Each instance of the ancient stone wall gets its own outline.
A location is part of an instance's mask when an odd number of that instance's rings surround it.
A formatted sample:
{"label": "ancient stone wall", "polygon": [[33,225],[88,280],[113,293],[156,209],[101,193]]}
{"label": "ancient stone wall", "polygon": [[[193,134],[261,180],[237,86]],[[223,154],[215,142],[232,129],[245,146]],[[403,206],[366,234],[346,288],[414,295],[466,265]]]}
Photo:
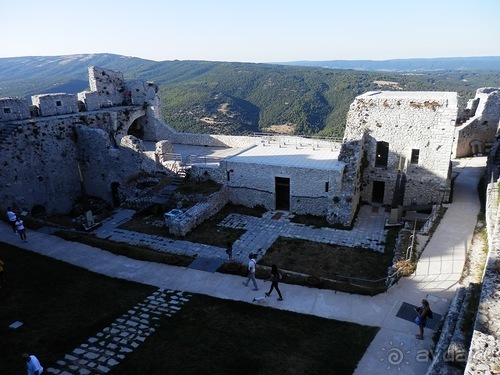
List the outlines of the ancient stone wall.
{"label": "ancient stone wall", "polygon": [[105,105],[104,104],[101,100],[101,95],[97,92],[88,91],[84,91],[77,94],[77,96],[78,100],[85,104],[85,109],[88,111],[95,111],[101,109],[101,107]]}
{"label": "ancient stone wall", "polygon": [[81,194],[78,166],[82,172],[85,187],[88,194],[110,200],[111,196],[111,186],[112,182],[124,183],[128,177],[142,170],[154,170],[159,166],[152,160],[147,158],[135,148],[128,144],[118,145],[113,138],[114,130],[121,124],[126,127],[127,117],[131,115],[118,111],[118,115],[111,112],[76,114],[72,116],[54,117],[44,117],[11,123],[15,128],[12,134],[2,141],[1,163],[4,167],[0,169],[0,187],[2,191],[1,203],[6,206],[10,205],[29,211],[35,206],[39,205],[44,207],[48,213],[67,213]]}
{"label": "ancient stone wall", "polygon": [[36,205],[41,205],[45,207],[54,207],[55,211],[63,212],[68,210],[80,193],[80,187],[78,173],[78,155],[75,149],[76,143],[76,135],[72,126],[66,119],[59,119],[55,121],[39,121],[32,123],[26,122],[17,126],[15,133],[3,145],[1,157],[2,167],[0,171],[0,189],[2,193],[2,200],[5,206],[10,205],[19,210],[30,210]]}
{"label": "ancient stone wall", "polygon": [[156,114],[158,118],[162,118],[161,107],[161,103],[159,95],[158,96],[159,89],[157,85],[151,82],[133,82],[129,84],[131,104],[141,106],[154,106],[158,108]]}
{"label": "ancient stone wall", "polygon": [[201,202],[190,208],[182,214],[172,218],[169,228],[169,232],[174,235],[181,236],[185,236],[190,231],[197,226],[220,211],[228,202],[228,195],[227,188],[223,187],[221,190],[210,195],[205,202]]}
{"label": "ancient stone wall", "polygon": [[101,107],[110,107],[125,104],[127,88],[123,75],[123,73],[97,67],[89,67],[88,71],[89,73],[89,80],[90,90],[98,94],[100,98],[99,100]]}
{"label": "ancient stone wall", "polygon": [[47,94],[35,95],[31,97],[32,103],[34,106],[38,107],[38,111],[39,115],[43,117],[70,114],[79,112],[77,95],[61,93],[56,94]]}
{"label": "ancient stone wall", "polygon": [[469,119],[462,125],[457,127],[454,147],[453,152],[453,157],[463,157],[475,155],[485,155],[489,153],[499,127],[500,113],[500,88],[482,88],[477,90],[474,102],[478,104],[474,112],[474,116]]}
{"label": "ancient stone wall", "polygon": [[222,167],[217,164],[196,164],[191,167],[189,172],[191,177],[196,179],[205,180],[210,180],[216,182],[220,184],[225,185],[227,180],[227,175],[226,168]]}
{"label": "ancient stone wall", "polygon": [[339,223],[345,226],[351,226],[360,200],[361,184],[361,179],[363,168],[362,164],[364,153],[363,149],[364,139],[347,142],[342,145],[338,160],[345,163],[345,167],[342,174],[341,187],[328,206],[326,219],[331,223]]}
{"label": "ancient stone wall", "polygon": [[[275,188],[275,177],[290,178],[290,211],[301,214],[326,215],[328,207],[334,196],[342,194],[341,188],[342,168],[336,171],[331,170],[327,171],[315,169],[245,163],[227,160],[224,167],[228,176],[225,182],[229,189],[229,200],[234,203],[252,207],[256,205],[263,205],[269,209],[276,209]],[[325,188],[328,183],[328,192]]]}
{"label": "ancient stone wall", "polygon": [[25,99],[12,97],[8,98],[0,98],[0,122],[8,121],[21,120],[26,119],[30,117],[30,112],[28,104]]}
{"label": "ancient stone wall", "polygon": [[[33,111],[24,99],[8,98],[0,99],[0,112],[2,153],[0,161],[4,167],[0,172],[2,195],[0,202],[6,206],[11,206],[30,211],[36,206],[41,206],[49,213],[67,213],[82,194],[80,172],[86,193],[110,201],[113,185],[125,183],[129,177],[141,171],[152,172],[164,170],[154,152],[145,151],[142,139],[157,141],[159,136],[171,134],[172,130],[162,122],[158,87],[152,83],[134,83],[129,90],[121,73],[92,66],[89,70],[89,81],[91,90],[76,95],[66,94],[41,94],[32,97]],[[138,101],[141,105],[133,105],[132,100]]]}
{"label": "ancient stone wall", "polygon": [[500,182],[498,181],[489,183],[487,191],[486,216],[489,252],[483,278],[481,295],[477,314],[465,372],[467,374],[487,374],[500,373],[500,252]]}
{"label": "ancient stone wall", "polygon": [[[380,182],[378,189],[383,188],[381,203],[391,204],[398,168],[406,172],[407,183],[404,198],[404,205],[416,205],[440,202],[448,200],[450,185],[450,157],[453,143],[454,125],[457,113],[457,93],[433,92],[370,92],[357,97],[350,107],[344,139],[348,141],[359,140],[364,136],[364,147],[366,155],[366,166],[363,170],[361,199],[372,203],[374,195],[374,182]],[[386,163],[380,156],[380,142],[386,142],[387,148]]]}

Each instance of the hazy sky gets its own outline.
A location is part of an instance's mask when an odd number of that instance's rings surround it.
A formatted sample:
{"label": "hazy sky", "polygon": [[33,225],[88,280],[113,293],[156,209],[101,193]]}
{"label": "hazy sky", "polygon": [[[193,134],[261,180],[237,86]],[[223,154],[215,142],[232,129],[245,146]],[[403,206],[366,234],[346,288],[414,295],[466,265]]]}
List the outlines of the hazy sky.
{"label": "hazy sky", "polygon": [[281,62],[301,60],[341,60],[360,59],[381,60],[399,58],[486,56],[500,56],[500,0],[287,0],[80,0],[12,0],[3,2],[0,11],[0,57],[61,55],[91,53],[112,53],[154,60],[199,60],[255,62]]}

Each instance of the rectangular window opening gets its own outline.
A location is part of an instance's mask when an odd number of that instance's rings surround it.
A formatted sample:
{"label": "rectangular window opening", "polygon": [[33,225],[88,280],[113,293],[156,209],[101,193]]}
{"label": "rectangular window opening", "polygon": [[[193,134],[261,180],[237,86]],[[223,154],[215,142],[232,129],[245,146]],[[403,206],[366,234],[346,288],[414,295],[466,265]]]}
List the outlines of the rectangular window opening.
{"label": "rectangular window opening", "polygon": [[389,151],[389,143],[381,141],[382,142],[377,142],[376,154],[375,159],[375,167],[387,167]]}
{"label": "rectangular window opening", "polygon": [[325,182],[325,192],[328,192],[329,190],[329,182]]}
{"label": "rectangular window opening", "polygon": [[62,102],[60,101],[56,101],[56,106],[62,106]]}
{"label": "rectangular window opening", "polygon": [[3,113],[6,114],[10,114],[11,112],[11,108],[6,107],[4,108],[3,109]]}
{"label": "rectangular window opening", "polygon": [[419,149],[412,149],[411,156],[411,164],[418,164],[419,162]]}

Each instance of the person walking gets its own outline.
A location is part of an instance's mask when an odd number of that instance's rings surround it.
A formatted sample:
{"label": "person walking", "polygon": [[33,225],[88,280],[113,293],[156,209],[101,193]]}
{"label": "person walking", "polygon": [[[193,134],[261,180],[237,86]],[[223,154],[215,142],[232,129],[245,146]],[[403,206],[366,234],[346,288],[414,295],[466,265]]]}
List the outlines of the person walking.
{"label": "person walking", "polygon": [[423,299],[421,303],[422,303],[422,306],[414,309],[417,316],[415,319],[415,323],[419,326],[419,334],[415,335],[417,339],[422,340],[424,339],[424,328],[426,327],[427,317],[432,318],[432,312],[430,308],[429,302],[425,299]]}
{"label": "person walking", "polygon": [[22,241],[23,242],[27,242],[26,233],[23,221],[21,218],[18,218],[15,223],[16,228],[17,230],[17,234],[18,232]]}
{"label": "person walking", "polygon": [[258,288],[255,277],[256,267],[256,262],[253,254],[249,254],[248,271],[248,277],[246,281],[242,283],[246,286],[247,286],[251,279],[252,280],[254,287],[254,291],[258,291]]}
{"label": "person walking", "polygon": [[44,372],[42,371],[44,370],[39,361],[35,355],[30,355],[24,352],[23,357],[24,361],[26,362],[27,372],[28,375],[40,375]]}
{"label": "person walking", "polygon": [[228,255],[229,261],[233,261],[234,260],[233,255],[233,249],[232,245],[230,241],[228,241],[226,247],[226,254]]}
{"label": "person walking", "polygon": [[17,231],[15,223],[17,219],[17,217],[14,211],[12,211],[11,207],[8,207],[7,212],[7,214],[8,220],[15,235],[17,232]]}
{"label": "person walking", "polygon": [[279,281],[283,278],[277,267],[275,264],[272,264],[270,275],[271,286],[268,292],[264,294],[267,296],[265,297],[269,297],[274,288],[277,292],[279,297],[277,300],[279,301],[283,301],[282,295],[278,285]]}

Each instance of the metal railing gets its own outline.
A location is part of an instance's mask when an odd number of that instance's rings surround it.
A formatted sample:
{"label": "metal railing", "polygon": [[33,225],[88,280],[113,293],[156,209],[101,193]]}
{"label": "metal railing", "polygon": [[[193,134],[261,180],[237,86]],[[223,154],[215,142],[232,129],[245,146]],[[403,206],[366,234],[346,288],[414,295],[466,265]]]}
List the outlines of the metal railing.
{"label": "metal railing", "polygon": [[340,149],[343,143],[343,139],[340,137],[322,137],[318,136],[296,135],[291,135],[268,133],[254,133],[253,136],[262,139],[264,143],[271,144],[277,144],[281,146],[294,146],[297,148],[311,147],[314,149],[330,148],[332,151]]}
{"label": "metal railing", "polygon": [[298,135],[280,134],[272,133],[256,132],[252,134],[255,137],[281,138],[299,138],[315,140],[324,140],[330,142],[344,143],[343,142],[342,137],[326,137],[320,136]]}
{"label": "metal railing", "polygon": [[186,164],[192,166],[190,165],[199,164],[207,165],[209,164],[220,165],[221,160],[225,159],[224,158],[224,157],[211,156],[203,155],[188,155],[186,158],[187,162]]}

